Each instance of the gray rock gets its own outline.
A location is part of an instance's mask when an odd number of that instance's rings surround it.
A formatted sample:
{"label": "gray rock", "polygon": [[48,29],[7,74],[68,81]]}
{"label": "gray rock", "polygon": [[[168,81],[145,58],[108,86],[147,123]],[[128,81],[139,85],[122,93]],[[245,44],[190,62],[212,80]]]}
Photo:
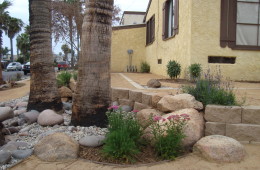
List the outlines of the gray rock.
{"label": "gray rock", "polygon": [[129,112],[130,112],[134,109],[130,106],[124,105],[122,106],[121,107],[122,111]]}
{"label": "gray rock", "polygon": [[151,88],[160,88],[161,86],[161,85],[160,81],[159,81],[155,79],[152,79],[147,82],[147,86]]}
{"label": "gray rock", "polygon": [[5,145],[0,148],[0,150],[8,152],[11,152],[18,149],[19,148],[15,145],[11,143],[9,143],[13,141],[11,141]]}
{"label": "gray rock", "polygon": [[15,116],[19,116],[24,113],[25,113],[27,109],[25,108],[18,108],[18,110],[15,110],[14,113]]}
{"label": "gray rock", "polygon": [[16,150],[12,152],[12,157],[14,157],[16,159],[23,159],[31,155],[33,151],[32,149],[28,149],[24,150]]}
{"label": "gray rock", "polygon": [[63,102],[63,109],[66,110],[71,110],[72,108],[72,104],[67,102]]}
{"label": "gray rock", "polygon": [[8,119],[2,122],[3,123],[5,127],[16,126],[18,126],[18,117],[13,117],[15,118]]}
{"label": "gray rock", "polygon": [[14,117],[14,113],[12,109],[10,108],[12,107],[0,107],[0,122],[2,122],[3,121]]}
{"label": "gray rock", "polygon": [[19,118],[18,121],[18,125],[20,126],[24,126],[22,125],[26,124],[26,120],[23,118]]}
{"label": "gray rock", "polygon": [[15,127],[11,127],[7,128],[4,128],[2,132],[6,135],[15,134],[13,133],[17,133],[21,130],[19,128]]}
{"label": "gray rock", "polygon": [[59,124],[62,124],[64,121],[63,116],[62,116],[58,114],[52,110],[46,109],[48,110],[45,110],[42,112],[40,114],[37,121],[39,125],[40,124],[42,126],[51,126]]}
{"label": "gray rock", "polygon": [[18,102],[16,105],[16,107],[22,107],[26,108],[28,104],[28,102]]}
{"label": "gray rock", "polygon": [[86,136],[80,139],[79,142],[80,145],[90,147],[97,147],[103,145],[103,142],[105,138],[105,136],[100,136],[102,135],[96,136],[92,135],[90,136]]}
{"label": "gray rock", "polygon": [[11,153],[4,151],[0,151],[0,163],[1,165],[6,164],[11,160]]}
{"label": "gray rock", "polygon": [[29,125],[30,124],[37,122],[37,120],[39,116],[40,113],[39,112],[35,110],[31,110],[31,111],[24,113],[22,116],[26,121]]}

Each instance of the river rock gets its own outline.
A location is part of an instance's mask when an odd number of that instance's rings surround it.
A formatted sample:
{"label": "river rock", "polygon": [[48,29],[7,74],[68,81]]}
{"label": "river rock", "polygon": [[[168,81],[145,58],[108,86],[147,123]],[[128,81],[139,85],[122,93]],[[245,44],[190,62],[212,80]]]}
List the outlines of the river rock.
{"label": "river rock", "polygon": [[60,115],[55,112],[55,111],[47,109],[40,113],[39,117],[38,115],[38,121],[37,119],[38,124],[40,124],[42,126],[51,126],[59,124],[62,124],[64,121],[63,116]]}
{"label": "river rock", "polygon": [[22,119],[25,119],[28,124],[31,124],[37,122],[37,120],[39,116],[40,113],[39,112],[35,110],[31,110],[31,111],[24,113],[22,117],[24,118]]}
{"label": "river rock", "polygon": [[12,157],[14,157],[16,159],[23,159],[31,155],[33,151],[32,149],[28,149],[24,150],[16,150],[12,152]]}
{"label": "river rock", "polygon": [[161,85],[160,81],[155,79],[152,79],[147,82],[147,86],[151,88],[160,88],[161,86]]}
{"label": "river rock", "polygon": [[103,145],[103,142],[105,138],[105,136],[100,136],[102,135],[97,136],[91,135],[90,136],[86,136],[80,139],[79,142],[80,145],[90,147],[97,147]]}
{"label": "river rock", "polygon": [[4,151],[0,151],[0,163],[1,165],[6,164],[11,160],[11,153]]}
{"label": "river rock", "polygon": [[14,113],[12,109],[10,108],[12,107],[0,107],[0,122],[4,121],[5,120],[10,119],[14,117]]}

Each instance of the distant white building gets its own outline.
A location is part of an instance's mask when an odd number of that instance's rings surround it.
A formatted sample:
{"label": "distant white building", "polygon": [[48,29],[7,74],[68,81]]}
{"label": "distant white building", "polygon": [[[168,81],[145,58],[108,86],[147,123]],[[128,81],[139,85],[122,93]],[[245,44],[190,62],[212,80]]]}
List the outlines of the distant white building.
{"label": "distant white building", "polygon": [[128,25],[143,24],[144,18],[146,13],[145,12],[133,11],[124,11],[124,12],[121,19],[120,24],[121,25]]}

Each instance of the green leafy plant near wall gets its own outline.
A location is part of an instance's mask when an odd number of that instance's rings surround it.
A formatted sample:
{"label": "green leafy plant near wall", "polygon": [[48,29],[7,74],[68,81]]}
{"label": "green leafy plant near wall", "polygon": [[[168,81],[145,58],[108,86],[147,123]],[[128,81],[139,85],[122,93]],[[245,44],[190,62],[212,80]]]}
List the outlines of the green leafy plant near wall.
{"label": "green leafy plant near wall", "polygon": [[205,106],[209,104],[226,105],[239,105],[237,101],[230,81],[222,81],[221,75],[218,75],[214,76],[210,73],[209,69],[208,71],[205,75],[205,79],[200,79],[197,81],[195,86],[190,86],[190,85],[181,87],[184,93],[188,93],[194,96],[198,101],[202,102]]}
{"label": "green leafy plant near wall", "polygon": [[194,81],[200,77],[201,75],[201,73],[202,69],[200,64],[194,63],[196,64],[191,64],[189,67],[189,74],[192,81]]}
{"label": "green leafy plant near wall", "polygon": [[71,73],[67,71],[65,71],[61,72],[61,73],[57,75],[57,83],[59,87],[64,86],[68,87],[70,82],[70,80],[72,76],[72,74]]}
{"label": "green leafy plant near wall", "polygon": [[181,65],[175,61],[170,60],[167,65],[167,73],[170,77],[172,79],[174,78],[175,79],[180,75],[181,71]]}
{"label": "green leafy plant near wall", "polygon": [[141,73],[149,73],[150,71],[150,65],[146,62],[142,62],[141,65]]}

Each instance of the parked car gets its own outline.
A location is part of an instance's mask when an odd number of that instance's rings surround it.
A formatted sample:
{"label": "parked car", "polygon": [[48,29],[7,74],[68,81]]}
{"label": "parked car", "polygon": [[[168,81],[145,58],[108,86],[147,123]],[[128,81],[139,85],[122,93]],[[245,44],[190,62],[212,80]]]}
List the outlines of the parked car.
{"label": "parked car", "polygon": [[58,70],[65,69],[69,68],[69,66],[67,62],[63,61],[62,62],[58,62]]}
{"label": "parked car", "polygon": [[17,62],[10,62],[12,63],[8,64],[7,69],[7,71],[22,71],[22,67],[21,63]]}
{"label": "parked car", "polygon": [[24,76],[25,75],[27,75],[27,73],[30,73],[30,62],[27,62],[23,67]]}

